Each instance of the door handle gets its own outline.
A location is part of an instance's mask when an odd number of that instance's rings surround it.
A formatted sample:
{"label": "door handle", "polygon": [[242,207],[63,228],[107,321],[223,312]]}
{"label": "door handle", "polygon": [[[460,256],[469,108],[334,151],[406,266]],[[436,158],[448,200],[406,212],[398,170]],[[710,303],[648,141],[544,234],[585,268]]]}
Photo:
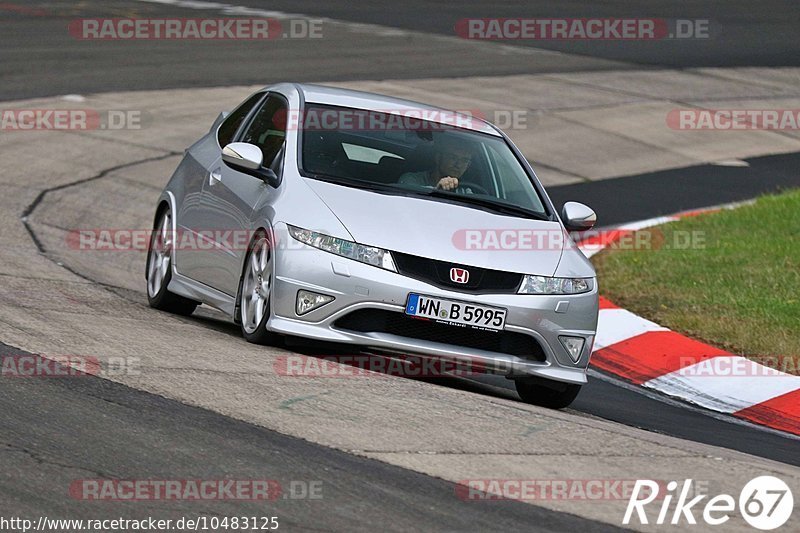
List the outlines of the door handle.
{"label": "door handle", "polygon": [[209,185],[213,185],[218,183],[221,181],[222,177],[221,173],[220,168],[218,168],[209,173]]}

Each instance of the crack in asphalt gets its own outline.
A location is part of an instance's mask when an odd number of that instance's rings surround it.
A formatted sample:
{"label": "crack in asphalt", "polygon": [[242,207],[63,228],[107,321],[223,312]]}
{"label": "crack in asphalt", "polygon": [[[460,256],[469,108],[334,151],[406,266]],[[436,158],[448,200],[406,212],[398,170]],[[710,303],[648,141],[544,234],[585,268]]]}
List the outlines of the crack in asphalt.
{"label": "crack in asphalt", "polygon": [[[29,218],[40,204],[47,194],[72,187],[101,179],[115,171],[145,163],[157,161],[180,155],[180,152],[170,151],[162,155],[145,158],[109,167],[101,171],[96,175],[41,190],[35,198],[23,211],[19,217],[40,253],[47,256],[47,251],[30,225]],[[50,260],[74,274],[89,281],[95,282],[95,280],[79,273],[67,266],[59,263],[48,257]]]}
{"label": "crack in asphalt", "polygon": [[48,193],[97,180],[102,178],[115,171],[145,163],[157,161],[178,155],[181,153],[170,150],[164,154],[160,155],[127,162],[112,166],[102,170],[95,175],[72,182],[62,184],[41,190],[36,198],[23,211],[20,217],[25,223],[27,218],[37,207]]}
{"label": "crack in asphalt", "polygon": [[76,470],[89,473],[98,477],[105,478],[114,478],[115,476],[105,472],[81,466],[72,465],[55,461],[29,449],[9,443],[3,442],[5,449],[0,451],[14,453],[21,453],[28,456],[40,465],[48,465],[66,469]]}
{"label": "crack in asphalt", "polygon": [[314,394],[291,398],[281,401],[279,409],[291,410],[291,406],[296,403],[311,399],[315,399],[331,393],[329,391],[325,391],[317,394]]}
{"label": "crack in asphalt", "polygon": [[[24,209],[19,218],[40,254],[55,264],[82,279],[108,290],[112,287],[118,289],[124,288],[100,282],[51,257],[48,251],[31,226],[29,218],[49,193],[80,185],[101,179],[116,171],[146,163],[158,161],[181,155],[181,153],[171,150],[159,156],[149,157],[123,163],[109,167],[92,176],[41,190],[30,204]],[[125,297],[115,293],[121,297]]]}
{"label": "crack in asphalt", "polygon": [[5,277],[22,280],[27,280],[41,282],[67,283],[76,284],[87,286],[92,286],[91,280],[55,280],[51,278],[38,276],[26,276],[15,274],[0,272],[0,277]]}

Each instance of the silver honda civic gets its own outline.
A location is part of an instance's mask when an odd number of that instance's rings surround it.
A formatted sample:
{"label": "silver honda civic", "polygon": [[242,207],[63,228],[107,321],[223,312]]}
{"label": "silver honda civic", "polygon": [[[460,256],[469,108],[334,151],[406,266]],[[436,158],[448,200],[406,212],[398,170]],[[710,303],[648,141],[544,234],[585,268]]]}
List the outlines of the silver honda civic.
{"label": "silver honda civic", "polygon": [[385,96],[316,85],[283,83],[256,92],[230,113],[221,113],[207,134],[189,148],[158,200],[146,266],[147,295],[152,308],[188,315],[202,302],[228,314],[249,342],[270,343],[282,337],[349,346],[358,352],[393,358],[403,353],[438,361],[459,361],[514,380],[522,400],[558,409],[570,405],[585,382],[598,319],[598,290],[593,266],[576,247],[568,232],[588,230],[596,223],[592,209],[570,201],[557,212],[528,162],[502,131],[470,112],[456,112]]}

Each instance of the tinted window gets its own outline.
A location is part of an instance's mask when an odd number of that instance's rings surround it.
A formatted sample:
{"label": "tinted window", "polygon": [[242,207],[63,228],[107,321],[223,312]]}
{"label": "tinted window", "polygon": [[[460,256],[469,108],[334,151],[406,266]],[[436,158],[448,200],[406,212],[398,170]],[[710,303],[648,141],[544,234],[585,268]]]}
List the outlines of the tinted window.
{"label": "tinted window", "polygon": [[[460,127],[443,121],[433,122],[410,116],[315,104],[309,104],[303,113],[302,168],[311,177],[331,181],[374,190],[378,185],[383,192],[419,194],[438,200],[452,201],[465,196],[472,196],[472,204],[494,202],[499,208],[510,206],[545,215],[545,206],[527,172],[503,138]],[[445,178],[456,178],[459,184],[450,197],[428,194]]]}
{"label": "tinted window", "polygon": [[280,151],[285,139],[286,131],[287,107],[285,102],[277,96],[269,96],[263,106],[257,111],[242,137],[241,142],[251,143],[261,148],[263,155],[263,166],[272,166],[273,161]]}
{"label": "tinted window", "polygon": [[234,137],[240,126],[254,106],[263,98],[264,93],[257,93],[249,98],[232,112],[226,118],[220,126],[217,133],[217,138],[221,148],[232,142]]}

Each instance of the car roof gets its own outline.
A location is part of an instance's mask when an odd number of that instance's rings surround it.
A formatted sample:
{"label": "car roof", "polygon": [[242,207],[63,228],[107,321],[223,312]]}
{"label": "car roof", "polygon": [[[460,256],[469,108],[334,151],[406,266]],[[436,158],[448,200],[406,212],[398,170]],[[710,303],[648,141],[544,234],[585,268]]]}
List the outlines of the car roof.
{"label": "car roof", "polygon": [[481,112],[477,110],[471,115],[467,113],[450,110],[417,102],[374,93],[314,84],[294,84],[295,88],[301,93],[305,101],[311,103],[339,106],[401,115],[418,118],[423,118],[432,122],[447,124],[495,136],[502,136],[494,126],[475,115]]}

